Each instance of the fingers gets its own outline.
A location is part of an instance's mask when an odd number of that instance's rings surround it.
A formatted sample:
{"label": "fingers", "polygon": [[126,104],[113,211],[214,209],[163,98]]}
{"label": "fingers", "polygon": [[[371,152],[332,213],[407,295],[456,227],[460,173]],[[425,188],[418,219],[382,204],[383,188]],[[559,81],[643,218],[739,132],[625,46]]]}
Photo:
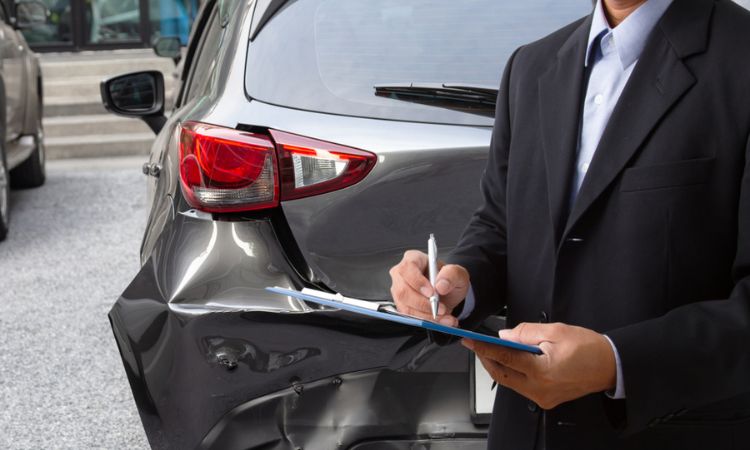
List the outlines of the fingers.
{"label": "fingers", "polygon": [[469,274],[463,267],[456,265],[444,265],[438,273],[435,290],[425,274],[428,264],[428,256],[421,251],[410,250],[405,253],[401,261],[389,271],[392,281],[391,294],[400,312],[433,321],[429,298],[436,291],[441,296],[437,314],[437,321],[443,325],[457,326],[458,320],[450,314],[457,304],[464,299],[469,283]]}
{"label": "fingers", "polygon": [[485,358],[496,362],[503,366],[524,374],[535,373],[539,370],[541,362],[540,359],[545,355],[537,356],[523,351],[507,348],[502,346],[469,339],[464,339],[461,343],[474,352],[481,358]]}
{"label": "fingers", "polygon": [[426,312],[421,309],[416,309],[405,305],[402,305],[397,308],[400,313],[423,319],[432,321],[436,321],[442,325],[454,327],[458,326],[458,319],[450,314],[438,314],[436,318],[433,319],[431,311]]}
{"label": "fingers", "polygon": [[[538,345],[545,354],[536,355],[495,345],[465,339],[462,343],[473,350],[497,381],[530,399],[546,410],[563,403],[596,392],[601,392],[613,388],[616,384],[616,359],[612,347],[604,336],[592,330],[560,323],[550,324],[537,324],[525,323],[499,334],[503,337],[527,344]],[[508,369],[524,375],[517,378]]]}
{"label": "fingers", "polygon": [[427,267],[427,255],[421,252],[413,250],[408,250],[404,255],[400,263],[393,267],[390,272],[391,278],[395,285],[398,282],[404,282],[413,290],[421,293],[424,297],[428,297],[434,293],[431,285],[425,274]]}
{"label": "fingers", "polygon": [[445,315],[439,316],[438,317],[437,319],[440,324],[453,327],[457,327],[459,322],[457,318],[449,314]]}
{"label": "fingers", "polygon": [[[424,272],[427,266],[427,255],[418,251],[411,250],[406,252],[401,262],[390,270],[390,274],[392,279],[391,294],[400,312],[414,316],[431,320],[433,320],[429,298],[434,292]],[[443,324],[453,325],[456,319],[451,316],[447,316],[452,308],[448,308],[441,302],[438,306],[438,318]]]}
{"label": "fingers", "polygon": [[[404,313],[426,318],[432,319],[432,312],[429,298],[416,291],[407,284],[394,282],[391,287],[391,294],[399,311]],[[438,303],[438,316],[442,316],[451,313],[443,302]]]}
{"label": "fingers", "polygon": [[435,288],[440,296],[448,295],[448,294],[455,290],[459,290],[465,292],[468,287],[469,281],[469,275],[465,268],[452,264],[447,264],[442,267],[437,276]]}
{"label": "fingers", "polygon": [[428,266],[428,256],[424,253],[420,251],[414,250],[407,250],[404,254],[402,261],[407,263],[414,264],[419,268],[420,272],[426,271]]}
{"label": "fingers", "polygon": [[497,362],[490,359],[478,356],[480,361],[492,378],[495,381],[499,384],[514,390],[520,393],[520,389],[524,389],[527,377],[522,373],[502,365]]}
{"label": "fingers", "polygon": [[530,345],[538,345],[544,342],[549,342],[554,341],[557,333],[558,324],[526,323],[521,323],[512,329],[507,329],[499,331],[499,338]]}
{"label": "fingers", "polygon": [[[502,364],[496,360],[477,352],[476,355],[493,380],[503,386],[513,390],[527,398],[534,399],[534,393],[531,387],[529,376],[524,373]],[[461,343],[470,348],[475,349],[480,342],[475,341],[468,339],[464,339]]]}

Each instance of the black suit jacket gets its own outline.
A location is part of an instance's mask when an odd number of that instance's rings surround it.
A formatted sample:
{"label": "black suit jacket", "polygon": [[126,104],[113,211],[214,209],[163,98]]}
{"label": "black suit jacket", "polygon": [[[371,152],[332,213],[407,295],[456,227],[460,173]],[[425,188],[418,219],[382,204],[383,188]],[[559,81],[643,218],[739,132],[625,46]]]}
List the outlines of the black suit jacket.
{"label": "black suit jacket", "polygon": [[750,132],[750,14],[730,1],[674,0],[652,33],[608,123],[575,203],[568,206],[585,88],[584,57],[591,20],[589,16],[515,52],[508,63],[501,84],[489,160],[480,185],[485,201],[475,214],[449,260],[468,268],[478,305],[464,325],[472,325],[505,306],[510,327],[520,322],[555,321],[584,326],[606,334],[614,341],[622,361],[627,400],[613,401],[597,393],[544,412],[510,390],[499,389],[490,430],[490,448],[532,449],[540,427],[544,427],[548,449],[574,448],[705,449],[750,448],[750,253],[750,165],[748,143]]}

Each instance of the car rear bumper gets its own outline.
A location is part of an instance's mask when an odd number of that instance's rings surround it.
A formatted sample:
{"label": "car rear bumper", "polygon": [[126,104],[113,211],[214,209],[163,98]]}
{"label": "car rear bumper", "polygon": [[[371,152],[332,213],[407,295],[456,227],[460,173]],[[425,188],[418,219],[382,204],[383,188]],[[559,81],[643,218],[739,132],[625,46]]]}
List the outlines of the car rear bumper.
{"label": "car rear bumper", "polygon": [[[299,383],[285,389],[248,402],[233,409],[218,422],[202,441],[201,448],[239,449],[256,448],[300,448],[323,449],[352,448],[403,449],[424,448],[486,448],[484,434],[468,421],[467,399],[465,395],[467,378],[460,373],[426,373],[381,369],[339,375],[307,383]],[[437,443],[451,444],[443,447],[430,445]],[[420,442],[423,447],[413,447]]]}
{"label": "car rear bumper", "polygon": [[[390,440],[396,449],[415,441],[456,442],[451,448],[470,448],[476,438],[483,443],[487,428],[472,424],[469,395],[469,353],[458,343],[442,347],[428,341],[426,333],[396,324],[359,317],[343,311],[316,309],[280,296],[271,298],[263,289],[268,285],[283,284],[295,286],[294,272],[286,263],[268,222],[207,222],[201,225],[190,218],[179,218],[174,225],[182,228],[172,236],[189,236],[190,241],[180,242],[170,239],[152,255],[110,311],[110,320],[141,418],[152,448],[370,448],[363,443]],[[221,259],[232,262],[223,269],[211,253],[222,249]],[[248,258],[234,261],[236,247]]]}

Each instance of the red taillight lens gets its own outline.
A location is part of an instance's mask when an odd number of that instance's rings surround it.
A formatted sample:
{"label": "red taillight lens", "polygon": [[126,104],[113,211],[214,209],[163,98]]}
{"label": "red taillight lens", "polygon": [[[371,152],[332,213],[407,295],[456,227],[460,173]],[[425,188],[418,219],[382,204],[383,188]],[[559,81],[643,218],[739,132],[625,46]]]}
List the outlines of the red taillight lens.
{"label": "red taillight lens", "polygon": [[316,195],[341,189],[355,184],[363,179],[373,167],[376,161],[376,156],[372,153],[356,149],[276,130],[269,130],[277,146],[281,179],[281,200],[289,200]]}
{"label": "red taillight lens", "polygon": [[211,212],[245,211],[272,207],[278,205],[279,189],[276,173],[275,149],[272,142],[267,136],[195,122],[186,122],[181,125],[180,136],[180,161],[181,181],[187,201],[194,207]]}
{"label": "red taillight lens", "polygon": [[179,139],[181,182],[186,199],[191,206],[207,212],[231,212],[264,209],[277,206],[280,200],[290,200],[329,192],[351,186],[364,178],[376,163],[376,156],[372,153],[276,130],[268,130],[273,140],[269,136],[196,122],[186,122],[181,125]]}

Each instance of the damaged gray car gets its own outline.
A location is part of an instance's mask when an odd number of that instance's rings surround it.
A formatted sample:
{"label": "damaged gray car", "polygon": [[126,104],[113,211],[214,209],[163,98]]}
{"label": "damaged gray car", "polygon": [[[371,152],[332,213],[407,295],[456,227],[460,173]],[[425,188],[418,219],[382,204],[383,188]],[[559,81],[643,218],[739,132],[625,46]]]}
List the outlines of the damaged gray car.
{"label": "damaged gray car", "polygon": [[164,80],[159,72],[140,72],[117,76],[101,84],[104,104],[112,113],[144,119],[158,134],[146,165],[150,211],[141,250],[142,268],[112,308],[109,318],[149,442],[153,448],[284,449],[483,449],[486,445],[487,419],[493,396],[489,380],[462,346],[435,344],[423,331],[318,306],[268,292],[265,287],[314,288],[373,301],[390,300],[388,269],[410,248],[425,248],[429,233],[437,234],[441,255],[450,250],[479,201],[478,185],[488,150],[498,85],[504,63],[514,49],[590,12],[590,1],[397,0],[207,0],[201,8],[185,55],[172,113],[165,117]]}

